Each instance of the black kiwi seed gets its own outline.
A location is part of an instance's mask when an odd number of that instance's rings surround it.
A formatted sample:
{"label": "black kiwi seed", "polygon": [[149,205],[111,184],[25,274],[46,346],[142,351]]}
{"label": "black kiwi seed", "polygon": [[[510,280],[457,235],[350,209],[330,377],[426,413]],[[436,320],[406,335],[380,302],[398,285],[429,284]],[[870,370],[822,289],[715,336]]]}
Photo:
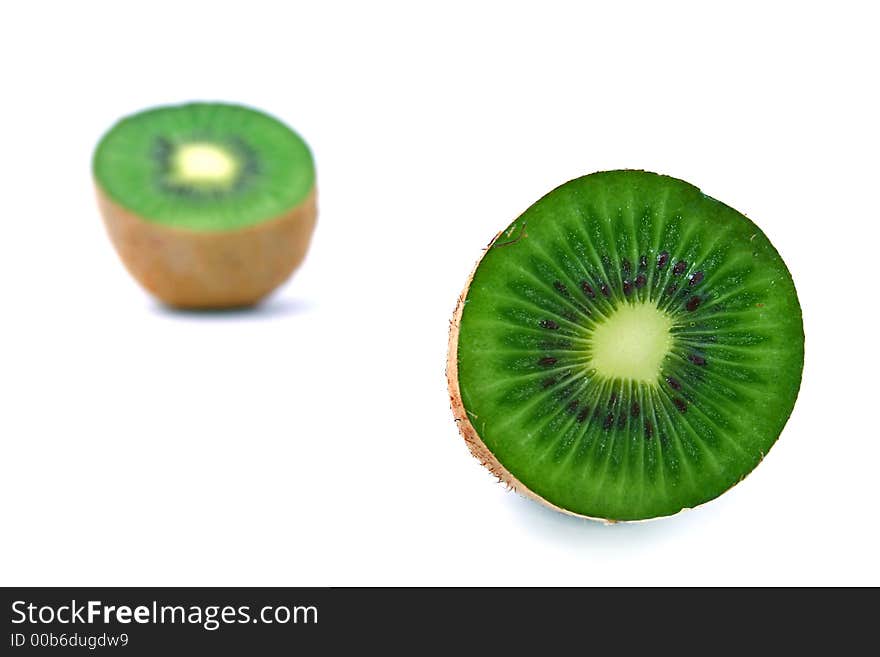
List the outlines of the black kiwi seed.
{"label": "black kiwi seed", "polygon": [[698,366],[706,366],[706,360],[700,356],[695,354],[691,354],[688,358],[693,363]]}
{"label": "black kiwi seed", "polygon": [[538,362],[539,365],[544,366],[551,366],[557,363],[557,358],[553,357],[542,357]]}
{"label": "black kiwi seed", "polygon": [[685,271],[687,267],[687,263],[684,261],[679,261],[674,265],[673,270],[673,275],[681,275]]}
{"label": "black kiwi seed", "polygon": [[664,251],[658,255],[657,264],[658,269],[664,269],[668,263],[670,255],[667,251]]}
{"label": "black kiwi seed", "polygon": [[694,286],[700,283],[704,279],[704,275],[702,271],[697,271],[690,276],[689,285]]}
{"label": "black kiwi seed", "polygon": [[693,296],[686,302],[686,309],[691,312],[695,311],[699,306],[701,302],[701,298],[697,296]]}
{"label": "black kiwi seed", "polygon": [[543,320],[539,323],[541,327],[546,329],[555,330],[559,328],[558,323],[552,320]]}
{"label": "black kiwi seed", "polygon": [[583,291],[587,296],[591,298],[595,298],[595,293],[594,291],[587,281],[582,281],[581,286]]}
{"label": "black kiwi seed", "polygon": [[666,377],[666,380],[669,386],[673,389],[677,391],[681,390],[681,384],[675,379],[671,377]]}
{"label": "black kiwi seed", "polygon": [[687,409],[686,402],[682,399],[677,397],[673,398],[673,402],[676,407],[681,413],[685,413]]}

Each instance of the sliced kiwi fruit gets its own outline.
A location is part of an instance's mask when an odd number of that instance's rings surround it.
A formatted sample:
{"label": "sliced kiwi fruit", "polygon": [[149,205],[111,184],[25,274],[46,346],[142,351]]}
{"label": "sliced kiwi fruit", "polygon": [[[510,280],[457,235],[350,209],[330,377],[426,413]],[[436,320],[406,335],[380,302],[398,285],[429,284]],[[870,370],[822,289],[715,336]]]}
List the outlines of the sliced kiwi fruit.
{"label": "sliced kiwi fruit", "polygon": [[102,137],[94,153],[93,168],[99,204],[110,237],[127,268],[145,288],[170,305],[191,308],[222,308],[254,304],[278,286],[298,267],[306,253],[316,221],[315,170],[311,152],[301,137],[277,119],[245,106],[217,103],[192,103],[149,109],[120,120]]}
{"label": "sliced kiwi fruit", "polygon": [[800,386],[804,348],[802,316],[794,285],[783,260],[763,232],[745,216],[683,181],[643,171],[628,170],[596,173],[566,183],[540,199],[491,242],[467,283],[452,321],[447,369],[453,411],[462,434],[474,455],[507,485],[554,508],[575,515],[611,521],[646,519],[670,515],[713,499],[741,480],[760,462],[777,439],[792,410]]}

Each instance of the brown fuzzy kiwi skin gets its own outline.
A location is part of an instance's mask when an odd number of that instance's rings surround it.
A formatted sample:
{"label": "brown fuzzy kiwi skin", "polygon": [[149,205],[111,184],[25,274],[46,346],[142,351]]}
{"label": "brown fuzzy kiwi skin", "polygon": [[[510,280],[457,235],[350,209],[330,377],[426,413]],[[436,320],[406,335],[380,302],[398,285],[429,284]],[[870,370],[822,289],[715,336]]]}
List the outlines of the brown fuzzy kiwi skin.
{"label": "brown fuzzy kiwi skin", "polygon": [[[642,523],[672,517],[692,508],[684,508],[673,514],[640,520],[619,520],[584,515],[559,507],[531,490],[506,469],[481,439],[466,410],[460,393],[458,370],[458,344],[461,319],[470,285],[482,258],[482,255],[473,268],[459,297],[450,323],[447,358],[446,373],[451,409],[460,433],[472,455],[494,476],[509,489],[552,509],[567,515],[611,525],[619,523]],[[503,246],[497,242],[503,233],[499,233],[484,250],[483,255],[494,246]],[[524,232],[523,237],[528,237]]]}
{"label": "brown fuzzy kiwi skin", "polygon": [[287,279],[302,262],[308,249],[317,218],[316,192],[314,187],[304,201],[280,216],[243,228],[226,231],[196,231],[161,225],[138,216],[114,201],[96,184],[98,205],[110,238],[125,267],[143,287],[167,305],[184,309],[218,309],[250,306],[258,302]]}

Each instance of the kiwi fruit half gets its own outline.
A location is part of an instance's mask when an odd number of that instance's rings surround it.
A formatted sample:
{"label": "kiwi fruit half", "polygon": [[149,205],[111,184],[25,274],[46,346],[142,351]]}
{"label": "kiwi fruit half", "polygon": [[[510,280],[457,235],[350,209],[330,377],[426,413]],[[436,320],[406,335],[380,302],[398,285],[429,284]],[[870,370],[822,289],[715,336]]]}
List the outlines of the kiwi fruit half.
{"label": "kiwi fruit half", "polygon": [[169,305],[191,308],[219,308],[250,305],[258,301],[289,277],[305,256],[316,221],[315,172],[311,151],[296,133],[276,119],[248,107],[217,103],[193,103],[147,110],[121,120],[102,137],[94,153],[93,170],[101,212],[112,241],[127,268],[144,287]]}
{"label": "kiwi fruit half", "polygon": [[762,231],[745,216],[681,180],[642,171],[626,170],[596,173],[570,181],[540,199],[491,242],[468,281],[452,321],[447,369],[452,408],[461,432],[474,455],[507,485],[559,510],[593,519],[638,520],[670,515],[711,500],[742,480],[763,458],[779,436],[793,408],[800,384],[804,349],[802,316],[793,281],[781,257]]}

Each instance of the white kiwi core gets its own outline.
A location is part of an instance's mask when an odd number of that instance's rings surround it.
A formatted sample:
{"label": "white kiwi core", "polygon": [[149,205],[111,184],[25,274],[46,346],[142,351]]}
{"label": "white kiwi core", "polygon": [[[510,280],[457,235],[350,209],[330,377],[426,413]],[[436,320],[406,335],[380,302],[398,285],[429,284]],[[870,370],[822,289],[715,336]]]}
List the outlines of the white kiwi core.
{"label": "white kiwi core", "polygon": [[662,363],[672,347],[671,329],[673,324],[671,317],[653,305],[648,303],[622,304],[606,318],[599,321],[591,335],[591,366],[598,375],[608,379],[630,380],[652,384],[657,383],[660,378]]}
{"label": "white kiwi core", "polygon": [[178,182],[203,185],[220,186],[230,185],[236,178],[240,166],[235,155],[222,146],[206,142],[192,142],[178,145],[173,158],[173,166],[175,177]]}

